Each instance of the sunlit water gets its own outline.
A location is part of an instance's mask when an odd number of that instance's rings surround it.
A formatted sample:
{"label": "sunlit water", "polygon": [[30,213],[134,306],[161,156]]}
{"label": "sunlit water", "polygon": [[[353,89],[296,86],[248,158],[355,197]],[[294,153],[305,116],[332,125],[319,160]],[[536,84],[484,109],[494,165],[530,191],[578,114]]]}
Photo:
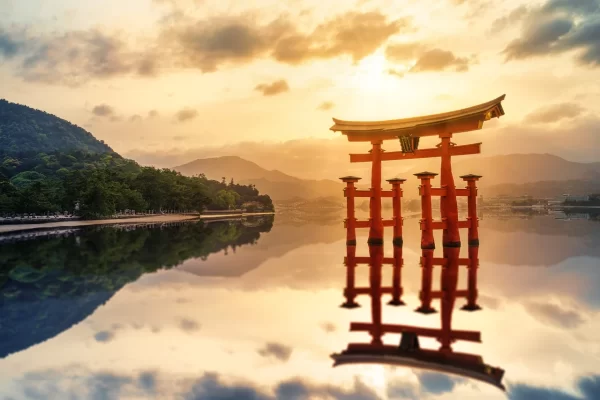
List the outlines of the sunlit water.
{"label": "sunlit water", "polygon": [[[480,234],[479,302],[483,310],[471,313],[458,310],[465,299],[459,299],[453,318],[454,328],[481,331],[482,343],[456,343],[453,349],[481,355],[486,363],[505,369],[506,392],[480,382],[456,376],[382,365],[340,366],[333,369],[330,355],[345,349],[348,343],[368,340],[368,334],[349,332],[350,321],[369,321],[368,298],[357,298],[363,307],[353,310],[341,309],[345,279],[345,233],[338,214],[308,217],[280,215],[254,220],[205,224],[190,222],[161,227],[113,228],[83,228],[59,237],[53,236],[0,242],[0,395],[5,399],[369,399],[436,398],[471,399],[600,399],[600,263],[600,220],[561,220],[551,216],[482,216]],[[415,314],[420,286],[420,233],[416,219],[406,219],[404,237],[404,307],[383,306],[385,322],[437,327],[440,316]],[[357,286],[368,285],[367,266],[357,269]],[[360,236],[357,256],[367,256],[366,237]],[[384,335],[385,343],[398,344],[399,335]],[[383,281],[388,282],[392,273],[384,267]],[[386,256],[392,255],[391,243],[385,247]],[[466,282],[463,272],[458,285]]]}

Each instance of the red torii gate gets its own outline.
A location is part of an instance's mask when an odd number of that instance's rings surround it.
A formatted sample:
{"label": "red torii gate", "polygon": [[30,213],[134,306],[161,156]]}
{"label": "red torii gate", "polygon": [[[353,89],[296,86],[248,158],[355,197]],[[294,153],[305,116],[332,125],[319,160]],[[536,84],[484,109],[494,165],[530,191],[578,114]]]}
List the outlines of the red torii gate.
{"label": "red torii gate", "polygon": [[[456,197],[457,193],[451,167],[451,157],[480,153],[481,143],[457,146],[450,140],[453,134],[481,129],[484,122],[494,117],[498,118],[504,114],[501,103],[505,95],[489,102],[461,110],[426,116],[394,120],[366,122],[362,121],[345,121],[333,118],[335,124],[329,129],[345,134],[350,142],[371,142],[372,150],[366,154],[350,154],[350,162],[372,162],[370,190],[362,191],[354,189],[346,190],[346,197],[370,197],[370,221],[354,221],[349,218],[347,223],[354,224],[354,228],[369,226],[369,245],[383,245],[383,229],[385,225],[394,226],[396,220],[384,221],[381,216],[381,197],[394,197],[394,191],[383,191],[381,185],[381,161],[401,160],[441,157],[441,188],[431,194],[441,196],[441,214],[443,222],[444,236],[444,247],[460,247],[460,239],[458,233],[458,214]],[[428,136],[439,136],[441,142],[436,148],[418,149],[419,138]],[[381,146],[384,140],[400,140],[402,151],[390,152],[385,153]],[[360,178],[352,177],[340,178],[347,183],[349,188]]]}
{"label": "red torii gate", "polygon": [[[351,176],[339,178],[346,183],[345,194],[347,201],[347,216],[345,223],[347,230],[347,245],[356,246],[356,228],[369,228],[368,244],[372,246],[383,245],[384,226],[394,227],[393,247],[403,248],[401,203],[403,179],[391,179],[392,190],[384,191],[381,186],[381,166],[383,161],[441,157],[440,188],[432,188],[430,180],[438,174],[430,172],[415,174],[421,180],[420,193],[422,201],[421,240],[422,255],[421,259],[422,275],[421,306],[416,310],[423,313],[432,313],[431,300],[434,295],[430,289],[433,265],[443,265],[442,274],[446,275],[439,296],[443,302],[453,302],[455,297],[450,292],[455,291],[459,265],[466,265],[469,269],[469,286],[474,289],[478,264],[478,250],[479,244],[476,209],[476,181],[482,177],[475,175],[466,175],[462,177],[469,185],[464,189],[457,189],[452,175],[451,156],[480,154],[481,143],[458,146],[450,141],[453,134],[481,129],[485,121],[505,115],[501,103],[505,99],[504,95],[489,102],[461,110],[419,117],[385,121],[366,122],[334,120],[335,124],[330,130],[342,132],[352,142],[371,142],[372,148],[368,154],[350,154],[350,162],[371,162],[371,187],[367,190],[357,190],[354,185],[360,178]],[[370,197],[369,221],[358,221],[355,217],[354,197]],[[461,244],[459,228],[469,228],[469,258],[464,261],[459,258]],[[381,197],[393,197],[394,218],[390,220],[382,220]],[[433,234],[433,229],[443,229],[443,258],[434,258],[435,244]],[[469,215],[466,221],[459,221],[458,214],[457,196],[467,196]],[[442,140],[435,148],[418,150],[420,137],[437,136]],[[400,140],[402,151],[385,153],[381,146],[384,140]],[[439,196],[441,221],[433,221],[431,202],[431,196]],[[471,290],[465,310],[478,310],[476,290]],[[398,270],[403,266],[401,260]]]}

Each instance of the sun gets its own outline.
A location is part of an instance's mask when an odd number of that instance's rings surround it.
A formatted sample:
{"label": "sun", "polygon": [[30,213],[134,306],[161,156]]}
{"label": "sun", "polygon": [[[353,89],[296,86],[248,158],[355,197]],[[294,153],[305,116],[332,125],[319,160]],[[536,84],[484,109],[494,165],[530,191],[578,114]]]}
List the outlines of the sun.
{"label": "sun", "polygon": [[391,78],[388,72],[389,68],[386,61],[385,55],[381,52],[378,52],[361,60],[355,68],[355,70],[350,79],[352,87],[359,89],[364,92],[381,92],[388,88],[391,80]]}

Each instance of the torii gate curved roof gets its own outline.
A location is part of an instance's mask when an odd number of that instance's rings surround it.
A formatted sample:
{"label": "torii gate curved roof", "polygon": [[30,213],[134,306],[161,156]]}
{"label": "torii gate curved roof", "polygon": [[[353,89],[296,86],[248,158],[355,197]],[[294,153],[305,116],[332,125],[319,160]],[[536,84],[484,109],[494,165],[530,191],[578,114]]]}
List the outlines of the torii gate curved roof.
{"label": "torii gate curved roof", "polygon": [[423,116],[392,120],[376,121],[347,121],[333,118],[334,124],[329,130],[341,132],[348,137],[348,141],[367,141],[396,139],[400,136],[413,136],[418,137],[438,135],[442,133],[457,133],[481,129],[484,122],[492,118],[498,118],[505,114],[501,104],[504,99],[505,94],[491,101],[467,108],[448,112]]}

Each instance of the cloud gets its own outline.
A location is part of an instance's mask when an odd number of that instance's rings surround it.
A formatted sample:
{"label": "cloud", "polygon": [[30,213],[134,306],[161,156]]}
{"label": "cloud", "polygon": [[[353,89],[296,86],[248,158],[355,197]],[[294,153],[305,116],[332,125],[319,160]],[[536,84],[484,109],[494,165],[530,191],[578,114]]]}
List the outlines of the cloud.
{"label": "cloud", "polygon": [[566,309],[558,305],[549,303],[530,303],[525,306],[528,312],[543,323],[566,329],[573,329],[585,322],[584,317],[578,311]]}
{"label": "cloud", "polygon": [[16,56],[22,48],[23,44],[15,35],[0,29],[0,56],[6,59],[10,59]]}
{"label": "cloud", "polygon": [[533,123],[552,123],[563,119],[574,118],[580,115],[584,112],[584,108],[578,104],[572,103],[562,103],[541,108],[531,113],[524,118],[524,120]]}
{"label": "cloud", "polygon": [[[313,383],[299,378],[290,379],[277,383],[271,388],[258,386],[252,382],[238,380],[209,372],[192,381],[183,379],[173,383],[172,377],[165,377],[155,372],[146,371],[135,374],[121,374],[108,371],[95,372],[79,367],[70,366],[59,370],[46,370],[27,373],[23,377],[13,380],[13,385],[18,397],[32,399],[79,399],[108,400],[124,398],[177,398],[186,400],[215,399],[258,400],[272,400],[283,399],[298,400],[315,398],[337,400],[379,400],[377,394],[357,378],[351,387],[346,389],[335,385]],[[169,385],[161,385],[161,381],[168,381]]]}
{"label": "cloud", "polygon": [[390,19],[380,11],[360,12],[350,12],[332,17],[308,32],[300,30],[293,20],[283,16],[263,24],[247,14],[235,16],[194,19],[175,7],[159,22],[158,32],[155,37],[137,38],[133,41],[126,40],[121,32],[109,33],[97,29],[70,31],[36,36],[25,32],[0,30],[0,57],[18,61],[16,71],[24,79],[30,81],[77,86],[95,79],[107,79],[119,76],[151,77],[167,71],[186,69],[195,69],[205,73],[214,72],[225,66],[245,64],[261,58],[268,58],[284,63],[294,65],[317,59],[329,59],[347,55],[356,63],[378,49],[393,35],[413,29],[410,18]]}
{"label": "cloud", "polygon": [[143,372],[138,376],[129,376],[115,373],[108,371],[94,372],[78,367],[69,366],[60,371],[54,370],[45,370],[26,373],[23,377],[15,379],[13,382],[18,393],[18,398],[37,399],[78,399],[82,398],[96,400],[116,400],[122,398],[156,396],[156,375],[151,372]]}
{"label": "cloud", "polygon": [[385,53],[386,54],[386,58],[392,61],[401,62],[411,61],[417,59],[419,54],[422,53],[425,49],[423,45],[419,43],[398,43],[387,46]]}
{"label": "cloud", "polygon": [[217,373],[207,373],[194,383],[189,391],[183,394],[183,399],[188,400],[213,399],[258,400],[267,400],[284,399],[297,400],[317,398],[347,400],[378,400],[379,398],[375,392],[357,379],[351,389],[344,389],[331,385],[312,384],[298,378],[292,379],[279,383],[274,389],[274,395],[264,388],[257,387],[251,383],[241,382],[225,382]]}
{"label": "cloud", "polygon": [[336,17],[316,27],[311,34],[303,34],[295,32],[285,35],[279,40],[274,49],[273,56],[278,61],[290,64],[298,64],[313,59],[325,59],[337,57],[343,55],[350,55],[354,62],[358,62],[382,46],[391,36],[404,31],[412,30],[412,24],[410,19],[404,18],[388,21],[386,16],[379,11],[363,12],[349,12]]}
{"label": "cloud", "polygon": [[491,33],[495,34],[501,32],[509,26],[521,21],[529,14],[530,9],[526,5],[521,5],[510,12],[509,14],[502,17],[498,18],[492,22]]}
{"label": "cloud", "polygon": [[142,120],[142,117],[138,114],[134,114],[136,115],[132,115],[129,119],[130,122],[138,122]]}
{"label": "cloud", "polygon": [[268,84],[260,84],[255,87],[255,90],[261,92],[265,96],[272,96],[289,91],[289,86],[285,80],[278,80]]}
{"label": "cloud", "polygon": [[425,392],[437,395],[452,392],[456,384],[464,381],[460,378],[451,377],[447,375],[439,373],[434,373],[426,372],[418,374],[418,378],[421,385]]}
{"label": "cloud", "polygon": [[594,400],[598,399],[598,393],[600,393],[600,375],[591,375],[593,376],[579,378],[577,384],[577,388],[581,395],[574,396],[557,389],[538,387],[522,384],[510,385],[508,396],[510,400]]}
{"label": "cloud", "polygon": [[106,104],[96,105],[92,110],[92,112],[95,116],[104,117],[113,117],[116,115],[113,107]]}
{"label": "cloud", "polygon": [[429,50],[421,54],[416,63],[409,71],[413,72],[441,71],[452,67],[457,72],[463,72],[468,71],[470,62],[467,58],[457,57],[451,52],[439,49],[432,49],[434,50]]}
{"label": "cloud", "polygon": [[102,331],[95,334],[94,337],[96,341],[105,343],[113,340],[115,336],[115,333],[111,331]]}
{"label": "cloud", "polygon": [[184,331],[190,333],[199,331],[201,327],[199,323],[193,320],[184,318],[180,320],[179,327]]}
{"label": "cloud", "polygon": [[19,67],[19,74],[26,80],[53,84],[58,83],[70,86],[77,86],[92,79],[105,79],[131,73],[146,76],[153,75],[156,71],[156,67],[150,54],[146,54],[142,52],[130,50],[125,42],[117,35],[110,35],[97,30],[75,31],[67,32],[61,35],[51,35],[44,37],[27,37],[22,39],[23,44],[22,57]]}
{"label": "cloud", "polygon": [[317,110],[323,111],[327,111],[332,109],[335,105],[333,102],[329,101],[324,101],[326,102],[322,102],[317,108]]}
{"label": "cloud", "polygon": [[[415,61],[415,63],[409,71],[410,72],[443,71],[452,68],[458,72],[464,72],[468,70],[469,65],[474,63],[474,60],[463,57],[457,57],[450,51],[435,48],[431,49],[424,45],[419,43],[398,43],[387,46],[386,50],[386,57],[389,61],[404,63]],[[402,72],[391,69],[387,73],[394,75],[403,76]]]}
{"label": "cloud", "polygon": [[197,110],[189,108],[185,108],[178,111],[175,115],[175,117],[178,122],[183,122],[191,120],[197,117],[199,115],[198,114]]}
{"label": "cloud", "polygon": [[524,21],[520,37],[510,42],[504,51],[507,61],[551,54],[560,54],[575,50],[577,55],[577,63],[585,65],[596,66],[600,65],[600,3],[596,0],[548,0],[545,4],[531,11]]}
{"label": "cloud", "polygon": [[271,342],[266,344],[263,348],[258,350],[258,352],[261,356],[266,358],[273,357],[280,361],[284,362],[288,361],[291,356],[292,352],[293,351],[291,347],[280,344]]}
{"label": "cloud", "polygon": [[393,399],[404,399],[417,400],[421,397],[415,387],[406,382],[398,381],[391,381],[388,385],[387,390],[387,394],[388,398]]}

